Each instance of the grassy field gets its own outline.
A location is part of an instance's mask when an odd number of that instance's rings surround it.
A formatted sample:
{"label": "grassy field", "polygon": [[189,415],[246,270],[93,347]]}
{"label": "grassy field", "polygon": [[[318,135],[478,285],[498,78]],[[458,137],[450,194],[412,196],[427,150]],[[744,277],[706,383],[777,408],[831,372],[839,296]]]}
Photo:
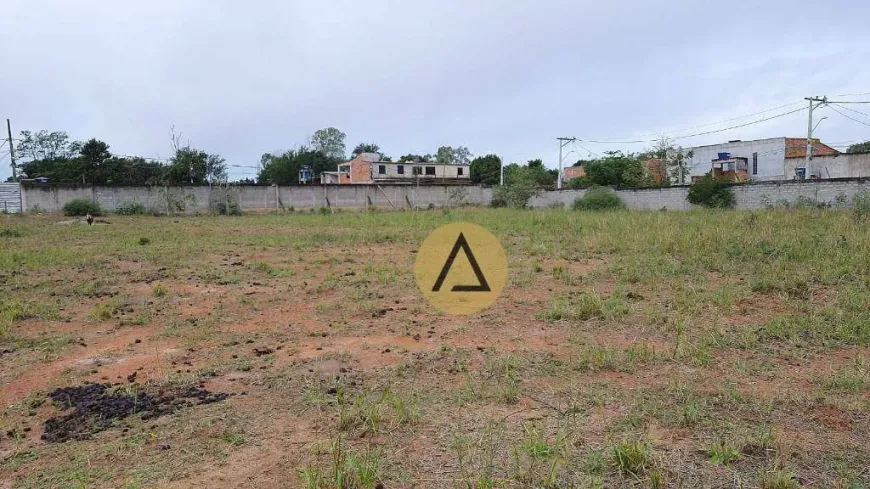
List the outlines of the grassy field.
{"label": "grassy field", "polygon": [[[143,487],[287,488],[497,488],[698,487],[778,489],[804,487],[855,489],[870,487],[870,226],[847,211],[800,210],[582,213],[563,210],[526,211],[471,209],[392,213],[163,218],[110,216],[108,225],[58,225],[59,216],[0,217],[0,488]],[[473,221],[500,238],[510,261],[509,283],[493,308],[468,317],[438,314],[417,291],[412,272],[416,248],[438,224]],[[85,383],[110,384],[95,403],[75,403],[67,390]],[[77,429],[67,442],[41,439],[60,419]],[[125,416],[114,416],[108,406],[133,406]],[[86,411],[70,418],[71,404]]]}

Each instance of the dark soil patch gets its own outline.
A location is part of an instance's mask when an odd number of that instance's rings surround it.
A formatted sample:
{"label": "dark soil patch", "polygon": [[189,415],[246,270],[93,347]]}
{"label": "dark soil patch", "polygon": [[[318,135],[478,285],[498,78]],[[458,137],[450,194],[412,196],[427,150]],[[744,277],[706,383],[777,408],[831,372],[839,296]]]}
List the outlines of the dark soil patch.
{"label": "dark soil patch", "polygon": [[55,405],[63,409],[74,409],[70,413],[48,419],[45,423],[42,439],[51,443],[88,439],[94,434],[112,427],[116,422],[135,414],[139,414],[143,420],[149,419],[172,413],[180,408],[222,401],[230,396],[225,393],[212,393],[204,389],[193,387],[171,393],[160,391],[155,395],[144,392],[129,393],[122,390],[112,388],[122,384],[91,384],[57,389],[49,394]]}

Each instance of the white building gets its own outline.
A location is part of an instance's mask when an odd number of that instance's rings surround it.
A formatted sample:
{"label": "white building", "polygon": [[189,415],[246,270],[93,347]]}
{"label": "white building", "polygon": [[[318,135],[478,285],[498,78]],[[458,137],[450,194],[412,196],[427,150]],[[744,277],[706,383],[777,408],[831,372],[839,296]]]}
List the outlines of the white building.
{"label": "white building", "polygon": [[[805,178],[828,178],[825,168],[811,163],[810,168],[804,172],[806,152],[806,138],[793,138],[779,137],[758,140],[746,141],[735,140],[720,144],[686,148],[686,152],[693,151],[693,156],[685,161],[691,178],[700,177],[711,171],[713,160],[721,160],[720,154],[728,153],[730,158],[747,158],[747,177],[751,180],[788,180],[799,178],[801,173],[805,173]],[[813,145],[813,156],[826,160],[840,153],[814,138]]]}

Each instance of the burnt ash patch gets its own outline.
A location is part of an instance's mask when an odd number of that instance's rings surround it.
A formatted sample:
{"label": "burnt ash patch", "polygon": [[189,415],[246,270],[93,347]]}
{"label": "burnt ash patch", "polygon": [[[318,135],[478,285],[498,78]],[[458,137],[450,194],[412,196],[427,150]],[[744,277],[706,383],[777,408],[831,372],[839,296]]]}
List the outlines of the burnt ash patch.
{"label": "burnt ash patch", "polygon": [[155,395],[143,391],[130,394],[114,388],[122,384],[102,384],[88,384],[57,389],[49,394],[55,405],[64,410],[73,409],[70,413],[50,418],[45,422],[42,440],[52,443],[89,439],[92,435],[110,428],[117,422],[133,415],[139,415],[143,421],[172,413],[181,408],[223,401],[230,396],[225,393],[213,393],[199,387],[189,387],[183,390],[172,392],[158,391]]}

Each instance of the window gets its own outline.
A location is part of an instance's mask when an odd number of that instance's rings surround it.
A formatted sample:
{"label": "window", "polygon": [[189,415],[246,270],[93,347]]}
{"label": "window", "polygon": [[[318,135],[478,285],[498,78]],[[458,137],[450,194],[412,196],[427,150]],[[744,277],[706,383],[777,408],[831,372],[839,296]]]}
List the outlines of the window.
{"label": "window", "polygon": [[414,166],[413,169],[413,175],[422,175],[422,168],[418,166]]}
{"label": "window", "polygon": [[758,153],[754,152],[752,156],[752,174],[757,176],[758,172]]}
{"label": "window", "polygon": [[386,175],[386,166],[384,165],[379,165],[378,168],[378,174],[381,175]]}
{"label": "window", "polygon": [[348,173],[350,172],[350,166],[348,165],[344,165],[339,167],[339,172]]}
{"label": "window", "polygon": [[397,173],[401,175],[404,175],[404,165],[397,165]]}
{"label": "window", "polygon": [[458,168],[457,169],[457,175],[459,176],[463,176],[464,174],[464,168],[460,167]]}
{"label": "window", "polygon": [[436,167],[432,166],[428,166],[426,167],[425,168],[425,174],[428,175],[432,175],[432,176],[436,175]]}

